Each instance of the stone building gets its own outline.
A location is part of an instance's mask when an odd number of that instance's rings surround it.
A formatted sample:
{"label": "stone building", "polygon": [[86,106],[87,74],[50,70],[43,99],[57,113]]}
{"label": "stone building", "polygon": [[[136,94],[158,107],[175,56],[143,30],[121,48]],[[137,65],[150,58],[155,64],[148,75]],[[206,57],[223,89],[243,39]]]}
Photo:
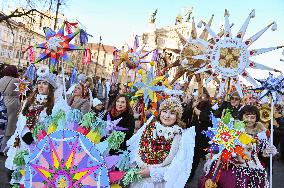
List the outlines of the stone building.
{"label": "stone building", "polygon": [[109,45],[102,44],[100,45],[93,43],[88,43],[85,48],[89,48],[91,53],[91,60],[90,64],[86,65],[84,65],[80,62],[82,62],[83,54],[79,57],[77,61],[75,66],[77,66],[79,70],[79,72],[85,73],[87,75],[91,77],[105,78],[109,78],[113,70],[113,62],[112,64],[113,57],[114,47]]}
{"label": "stone building", "polygon": [[[26,66],[28,61],[28,53],[25,53],[25,50],[31,45],[44,42],[45,39],[44,35],[37,33],[30,29],[29,25],[26,25],[20,22],[17,22],[11,19],[10,18],[9,25],[6,21],[0,22],[0,62],[9,64],[13,64],[19,66]],[[40,49],[35,49],[35,56],[38,57],[40,53]],[[4,15],[4,12],[0,12],[1,15]]]}

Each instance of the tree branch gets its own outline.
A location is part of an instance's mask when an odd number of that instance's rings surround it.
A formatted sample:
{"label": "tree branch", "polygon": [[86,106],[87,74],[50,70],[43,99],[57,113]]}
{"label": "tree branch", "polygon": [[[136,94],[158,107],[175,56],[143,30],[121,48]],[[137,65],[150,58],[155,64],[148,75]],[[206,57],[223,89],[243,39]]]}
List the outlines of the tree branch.
{"label": "tree branch", "polygon": [[0,15],[0,22],[6,21],[11,18],[26,16],[28,16],[28,17],[32,15],[34,15],[35,11],[36,12],[46,17],[50,18],[52,17],[48,16],[41,12],[36,9],[31,9],[27,11],[19,11],[19,9],[15,9],[10,15]]}

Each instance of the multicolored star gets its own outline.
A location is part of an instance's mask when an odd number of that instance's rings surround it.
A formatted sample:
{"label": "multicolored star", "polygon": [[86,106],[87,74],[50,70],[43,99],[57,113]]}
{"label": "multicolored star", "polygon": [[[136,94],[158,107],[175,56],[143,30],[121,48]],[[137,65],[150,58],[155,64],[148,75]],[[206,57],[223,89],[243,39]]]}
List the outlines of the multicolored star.
{"label": "multicolored star", "polygon": [[84,48],[71,44],[70,45],[70,41],[81,31],[78,28],[76,32],[64,36],[64,30],[65,24],[63,24],[57,33],[50,28],[46,27],[45,26],[44,30],[46,37],[46,42],[41,44],[36,45],[37,48],[45,49],[43,53],[41,53],[40,57],[35,63],[39,62],[45,59],[50,58],[50,62],[54,67],[58,61],[58,60],[62,57],[64,61],[68,60],[68,56],[66,52],[68,51],[75,50],[84,50]]}

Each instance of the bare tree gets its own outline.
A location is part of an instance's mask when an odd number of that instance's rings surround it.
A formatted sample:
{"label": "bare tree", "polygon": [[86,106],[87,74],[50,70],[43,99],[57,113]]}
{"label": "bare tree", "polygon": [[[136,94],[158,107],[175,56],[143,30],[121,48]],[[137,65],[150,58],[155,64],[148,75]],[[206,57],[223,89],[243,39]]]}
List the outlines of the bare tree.
{"label": "bare tree", "polygon": [[[55,12],[56,10],[56,15],[57,13],[58,15],[59,7],[59,6],[64,5],[66,2],[66,0],[21,0],[19,4],[20,4],[22,8],[15,8],[15,10],[12,10],[9,14],[5,15],[6,14],[0,14],[0,22],[7,21],[5,22],[9,22],[9,19],[13,18],[22,17],[26,17],[31,18],[37,13],[38,13],[44,16],[49,17],[49,16],[44,13],[48,11]],[[57,19],[57,15],[56,16]]]}

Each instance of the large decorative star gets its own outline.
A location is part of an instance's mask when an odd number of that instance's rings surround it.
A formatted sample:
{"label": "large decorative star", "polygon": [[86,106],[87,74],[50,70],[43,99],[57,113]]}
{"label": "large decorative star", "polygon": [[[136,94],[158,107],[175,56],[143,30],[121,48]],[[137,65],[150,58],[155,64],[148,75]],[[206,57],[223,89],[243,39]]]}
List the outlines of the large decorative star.
{"label": "large decorative star", "polygon": [[21,79],[20,77],[19,82],[20,83],[15,83],[16,87],[16,89],[14,90],[19,92],[19,96],[20,95],[26,96],[26,92],[29,90],[28,86],[30,82],[26,81],[24,80],[26,79]]}
{"label": "large decorative star", "polygon": [[[181,43],[182,43],[183,47],[181,50],[174,50],[178,53],[180,53],[180,58],[178,59],[173,63],[164,69],[174,68],[172,67],[178,67],[178,70],[176,74],[170,84],[172,84],[178,80],[178,79],[184,75],[186,75],[188,83],[189,83],[194,75],[195,75],[196,79],[198,83],[198,89],[200,93],[202,93],[203,83],[202,85],[201,75],[199,74],[194,74],[194,72],[202,67],[206,64],[208,64],[208,60],[201,60],[193,59],[192,56],[200,55],[206,52],[206,46],[201,43],[195,43],[191,41],[202,40],[207,41],[208,39],[208,32],[205,28],[198,38],[197,34],[196,27],[194,20],[194,18],[192,18],[192,20],[191,35],[189,39],[187,39],[180,33],[176,30],[177,33]],[[210,27],[214,16],[213,14],[210,20],[209,20],[208,24]],[[221,32],[217,35],[222,36],[223,32]]]}
{"label": "large decorative star", "polygon": [[83,50],[83,48],[69,43],[80,31],[79,29],[73,33],[64,36],[64,28],[65,24],[64,23],[57,33],[50,28],[46,27],[44,29],[46,37],[46,42],[41,44],[36,45],[37,48],[45,49],[44,50],[43,54],[42,52],[39,58],[35,63],[39,62],[45,59],[50,58],[50,64],[54,66],[58,62],[59,58],[61,58],[62,57],[64,61],[68,60],[68,56],[66,52],[68,51],[75,50]]}
{"label": "large decorative star", "polygon": [[76,152],[78,141],[77,139],[72,149],[68,155],[67,156],[66,160],[60,158],[51,141],[49,141],[50,147],[50,154],[52,159],[52,163],[49,169],[45,168],[45,167],[34,164],[30,165],[45,179],[45,182],[47,187],[53,185],[55,185],[55,187],[62,187],[63,184],[68,185],[65,187],[79,186],[84,178],[85,178],[94,171],[99,168],[99,166],[95,166],[87,168],[80,169],[78,170],[76,166],[74,164],[74,156]]}
{"label": "large decorative star", "polygon": [[114,62],[116,62],[116,68],[118,71],[118,67],[123,63],[125,63],[127,68],[132,69],[137,69],[141,63],[149,63],[149,61],[145,59],[144,58],[149,55],[152,51],[144,53],[143,54],[144,44],[138,51],[139,46],[138,37],[136,34],[133,47],[129,47],[128,45],[128,50],[126,51],[125,52],[123,48],[121,51],[117,51],[117,52],[114,58]]}
{"label": "large decorative star", "polygon": [[272,98],[274,102],[276,102],[277,96],[277,94],[284,95],[283,91],[282,90],[284,87],[284,82],[283,84],[284,79],[283,75],[277,76],[279,77],[274,77],[270,72],[268,78],[264,79],[255,79],[261,83],[261,86],[254,89],[252,90],[262,91],[260,98],[261,99],[266,96],[270,94],[272,95]]}
{"label": "large decorative star", "polygon": [[214,71],[212,75],[205,81],[205,84],[211,81],[211,80],[219,75],[222,77],[219,89],[219,96],[224,92],[225,86],[230,77],[235,86],[237,91],[242,98],[243,96],[243,92],[239,80],[239,75],[245,78],[255,86],[257,86],[256,82],[249,74],[246,69],[247,68],[260,69],[264,70],[279,71],[277,70],[255,62],[249,59],[251,57],[271,51],[277,49],[284,47],[282,46],[273,47],[267,48],[255,49],[249,50],[250,45],[254,43],[268,28],[272,27],[272,31],[276,30],[277,26],[275,22],[270,23],[270,24],[245,41],[242,40],[244,36],[249,23],[250,19],[255,17],[255,11],[253,10],[245,21],[243,25],[235,37],[232,36],[229,20],[229,14],[226,9],[224,15],[225,19],[224,38],[222,38],[215,33],[210,27],[210,26],[201,20],[200,25],[204,25],[206,30],[208,31],[213,38],[211,41],[200,40],[195,42],[204,44],[206,48],[206,53],[199,55],[192,56],[193,59],[199,60],[210,61],[210,63],[201,68],[194,73],[198,74],[207,71],[212,70]]}
{"label": "large decorative star", "polygon": [[42,139],[36,146],[35,150],[29,157],[26,167],[25,187],[53,187],[88,187],[109,186],[107,168],[103,159],[94,145],[84,136],[76,132],[68,130],[62,130],[53,133]]}

